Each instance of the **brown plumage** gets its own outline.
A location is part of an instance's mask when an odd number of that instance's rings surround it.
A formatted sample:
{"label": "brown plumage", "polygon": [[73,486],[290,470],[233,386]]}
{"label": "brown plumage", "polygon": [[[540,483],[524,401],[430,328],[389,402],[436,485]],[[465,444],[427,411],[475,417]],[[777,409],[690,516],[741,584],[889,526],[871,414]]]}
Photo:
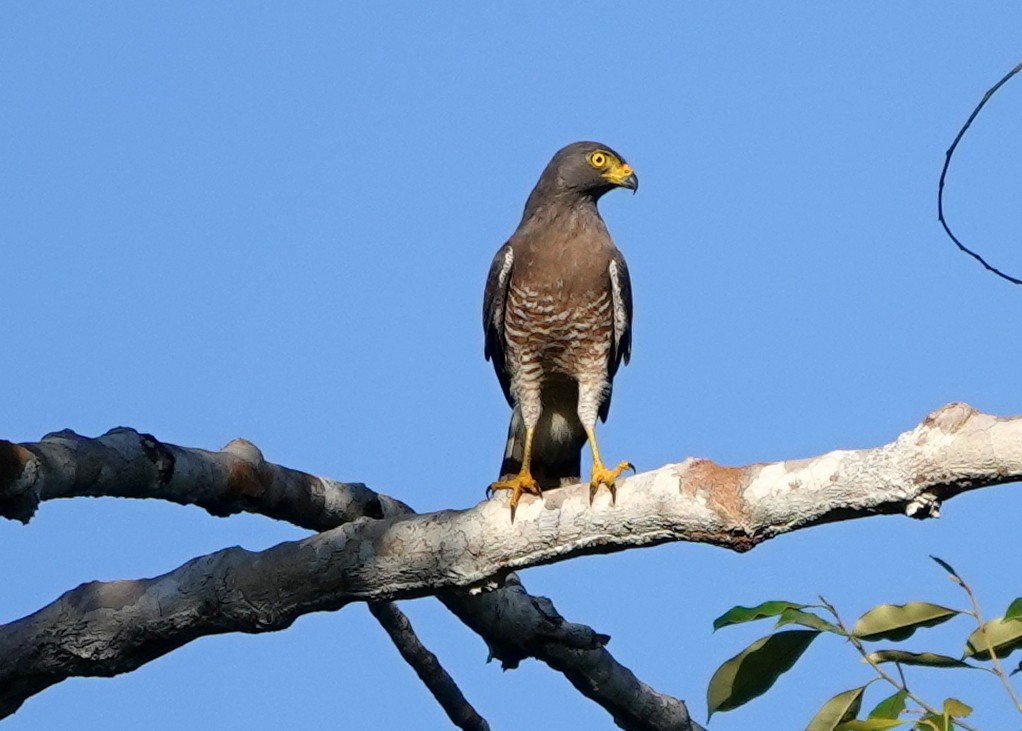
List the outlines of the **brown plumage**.
{"label": "brown plumage", "polygon": [[580,478],[581,451],[588,438],[592,447],[591,497],[602,483],[614,491],[614,481],[629,464],[623,461],[613,470],[603,466],[594,432],[597,416],[606,421],[614,374],[630,356],[632,307],[630,281],[624,259],[613,242],[596,207],[598,198],[616,186],[637,190],[637,179],[626,162],[609,147],[593,142],[576,142],[556,152],[527,200],[521,223],[493,260],[484,292],[483,322],[486,335],[485,356],[492,361],[505,396],[513,409],[500,480],[491,485],[491,490],[510,490],[513,511],[523,491],[538,495],[541,489],[577,482]]}

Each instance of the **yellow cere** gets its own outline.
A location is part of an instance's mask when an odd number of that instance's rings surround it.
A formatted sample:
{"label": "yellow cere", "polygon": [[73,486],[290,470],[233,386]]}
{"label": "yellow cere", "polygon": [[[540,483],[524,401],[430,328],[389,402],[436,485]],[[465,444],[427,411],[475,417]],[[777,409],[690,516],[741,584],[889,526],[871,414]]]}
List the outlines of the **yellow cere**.
{"label": "yellow cere", "polygon": [[620,163],[613,166],[603,174],[603,176],[615,183],[620,183],[629,176],[633,174],[633,169],[626,163]]}

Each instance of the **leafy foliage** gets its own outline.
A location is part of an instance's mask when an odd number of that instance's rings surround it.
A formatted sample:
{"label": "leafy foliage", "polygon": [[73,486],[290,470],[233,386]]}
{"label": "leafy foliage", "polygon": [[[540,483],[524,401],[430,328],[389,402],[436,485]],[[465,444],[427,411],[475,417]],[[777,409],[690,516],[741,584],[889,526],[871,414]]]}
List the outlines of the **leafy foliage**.
{"label": "leafy foliage", "polygon": [[786,611],[792,609],[796,610],[801,609],[806,605],[783,601],[766,601],[754,607],[735,606],[713,621],[713,626],[715,631],[727,626],[780,615]]}
{"label": "leafy foliage", "polygon": [[1006,619],[1002,617],[994,619],[983,624],[970,634],[966,642],[965,656],[974,658],[978,660],[991,660],[991,650],[999,657],[1005,657],[1015,650],[1022,647],[1022,621]]}
{"label": "leafy foliage", "polygon": [[878,703],[875,707],[869,714],[868,718],[884,720],[898,719],[905,710],[908,695],[906,689],[900,689],[892,695]]}
{"label": "leafy foliage", "polygon": [[927,731],[952,731],[957,727],[965,727],[959,720],[971,714],[973,709],[969,706],[953,698],[944,700],[943,708],[940,713],[928,713],[922,717],[916,726],[917,729],[923,729]]}
{"label": "leafy foliage", "polygon": [[[972,610],[955,609],[927,602],[877,605],[859,617],[850,632],[835,608],[823,599],[819,605],[772,599],[753,607],[735,606],[715,620],[714,629],[777,616],[775,630],[794,624],[807,629],[779,631],[758,640],[719,667],[710,682],[707,695],[709,714],[735,709],[768,691],[782,674],[791,669],[818,635],[829,634],[844,638],[874,671],[876,676],[863,686],[839,692],[824,703],[806,726],[806,731],[881,731],[907,725],[914,731],[976,731],[966,719],[974,709],[956,698],[946,698],[939,706],[927,702],[908,684],[905,667],[925,667],[933,669],[978,669],[987,671],[1000,680],[1021,716],[1022,705],[999,661],[1022,646],[1022,597],[1012,601],[1003,616],[984,622],[972,589],[948,563],[936,557],[931,557],[968,596]],[[890,648],[868,651],[864,643],[881,641],[902,642],[921,630],[963,617],[971,618],[974,628],[966,640],[966,649],[961,657],[927,651],[919,652]],[[860,717],[868,686],[878,682],[894,688],[894,693],[880,700],[866,717]]]}
{"label": "leafy foliage", "polygon": [[907,720],[889,719],[870,719],[854,719],[841,724],[836,727],[836,731],[884,731],[901,726],[908,722]]}
{"label": "leafy foliage", "polygon": [[907,665],[949,668],[954,667],[975,669],[977,666],[970,665],[962,660],[945,655],[930,652],[918,653],[899,650],[881,650],[870,653],[867,657],[868,662],[880,664],[892,662]]}
{"label": "leafy foliage", "polygon": [[724,711],[736,708],[761,695],[771,687],[780,675],[789,670],[820,632],[811,630],[793,630],[770,635],[754,642],[740,653],[723,664],[715,673],[710,682],[707,693],[707,703],[710,715],[719,710]]}
{"label": "leafy foliage", "polygon": [[822,706],[806,728],[806,731],[834,731],[844,723],[855,720],[861,706],[865,687],[860,687],[839,693],[830,699]]}
{"label": "leafy foliage", "polygon": [[790,624],[798,624],[809,628],[841,635],[847,637],[847,633],[837,626],[832,623],[825,620],[813,613],[804,611],[797,609],[788,609],[783,612],[779,618],[775,626],[779,627]]}
{"label": "leafy foliage", "polygon": [[859,618],[852,631],[859,639],[870,641],[884,640],[903,641],[912,635],[917,629],[935,626],[955,617],[960,612],[942,606],[923,602],[913,602],[903,605],[884,604],[873,608]]}

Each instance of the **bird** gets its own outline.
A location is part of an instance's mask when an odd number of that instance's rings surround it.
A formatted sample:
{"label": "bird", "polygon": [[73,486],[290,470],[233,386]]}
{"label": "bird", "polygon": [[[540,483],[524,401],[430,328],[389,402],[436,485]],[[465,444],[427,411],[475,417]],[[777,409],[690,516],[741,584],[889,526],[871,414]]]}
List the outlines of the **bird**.
{"label": "bird", "polygon": [[567,145],[553,155],[527,199],[520,224],[492,259],[483,297],[484,355],[491,362],[512,412],[499,479],[489,485],[488,494],[509,490],[512,522],[522,494],[541,496],[542,490],[580,482],[582,449],[588,440],[592,455],[589,496],[591,504],[601,485],[609,489],[612,502],[616,501],[615,482],[624,470],[635,468],[626,460],[609,469],[604,463],[595,434],[597,417],[606,422],[611,401],[612,382],[620,366],[630,360],[632,336],[632,289],[626,261],[615,245],[596,206],[602,195],[616,188],[638,191],[637,175],[623,157],[605,144],[584,140]]}

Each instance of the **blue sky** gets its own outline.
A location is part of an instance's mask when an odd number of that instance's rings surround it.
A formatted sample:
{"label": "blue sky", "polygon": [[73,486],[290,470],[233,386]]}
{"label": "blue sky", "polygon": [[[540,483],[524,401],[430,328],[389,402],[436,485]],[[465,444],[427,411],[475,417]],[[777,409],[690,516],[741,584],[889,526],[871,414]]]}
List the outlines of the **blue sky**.
{"label": "blue sky", "polygon": [[[639,173],[640,193],[607,195],[601,209],[631,269],[636,305],[633,364],[619,373],[610,420],[600,431],[605,456],[648,469],[695,454],[733,465],[885,443],[946,402],[961,400],[996,414],[1019,413],[1020,290],[985,273],[944,239],[935,217],[935,188],[945,148],[984,91],[1020,58],[1018,3],[650,3],[639,8],[607,3],[442,4],[243,3],[9,2],[0,5],[0,247],[3,257],[0,438],[27,442],[64,427],[90,436],[126,424],[170,442],[213,449],[240,435],[257,443],[271,461],[372,486],[424,511],[474,505],[497,474],[508,411],[482,350],[480,302],[489,259],[515,227],[527,194],[553,151],[572,140],[597,138],[619,150]],[[965,605],[926,555],[939,554],[973,582],[991,616],[1020,594],[1017,488],[1003,487],[955,499],[939,521],[876,518],[797,532],[742,555],[684,543],[529,570],[522,575],[531,592],[550,596],[565,616],[612,635],[611,651],[653,687],[686,699],[701,721],[712,670],[767,628],[710,633],[712,619],[733,604],[824,595],[852,619],[874,603],[923,599]],[[175,728],[197,724],[256,729],[342,723],[349,728],[450,728],[445,717],[361,605],[304,618],[282,634],[205,638],[124,677],[68,681],[28,701],[4,730]],[[253,515],[217,520],[194,508],[101,498],[45,504],[31,525],[0,523],[0,622],[26,615],[82,581],[157,575],[197,555],[235,544],[258,550],[303,532]],[[536,662],[503,674],[478,639],[431,599],[402,604],[424,639],[495,728],[610,729],[609,717]],[[960,236],[1009,272],[1022,273],[1019,227],[1022,81],[997,96],[961,145],[948,185],[948,215]],[[712,730],[802,728],[820,702],[868,677],[851,653],[821,643],[766,698],[713,719]],[[924,672],[917,685],[973,703],[982,729],[1018,723],[992,680]],[[968,630],[961,626],[924,647],[954,653]]]}

